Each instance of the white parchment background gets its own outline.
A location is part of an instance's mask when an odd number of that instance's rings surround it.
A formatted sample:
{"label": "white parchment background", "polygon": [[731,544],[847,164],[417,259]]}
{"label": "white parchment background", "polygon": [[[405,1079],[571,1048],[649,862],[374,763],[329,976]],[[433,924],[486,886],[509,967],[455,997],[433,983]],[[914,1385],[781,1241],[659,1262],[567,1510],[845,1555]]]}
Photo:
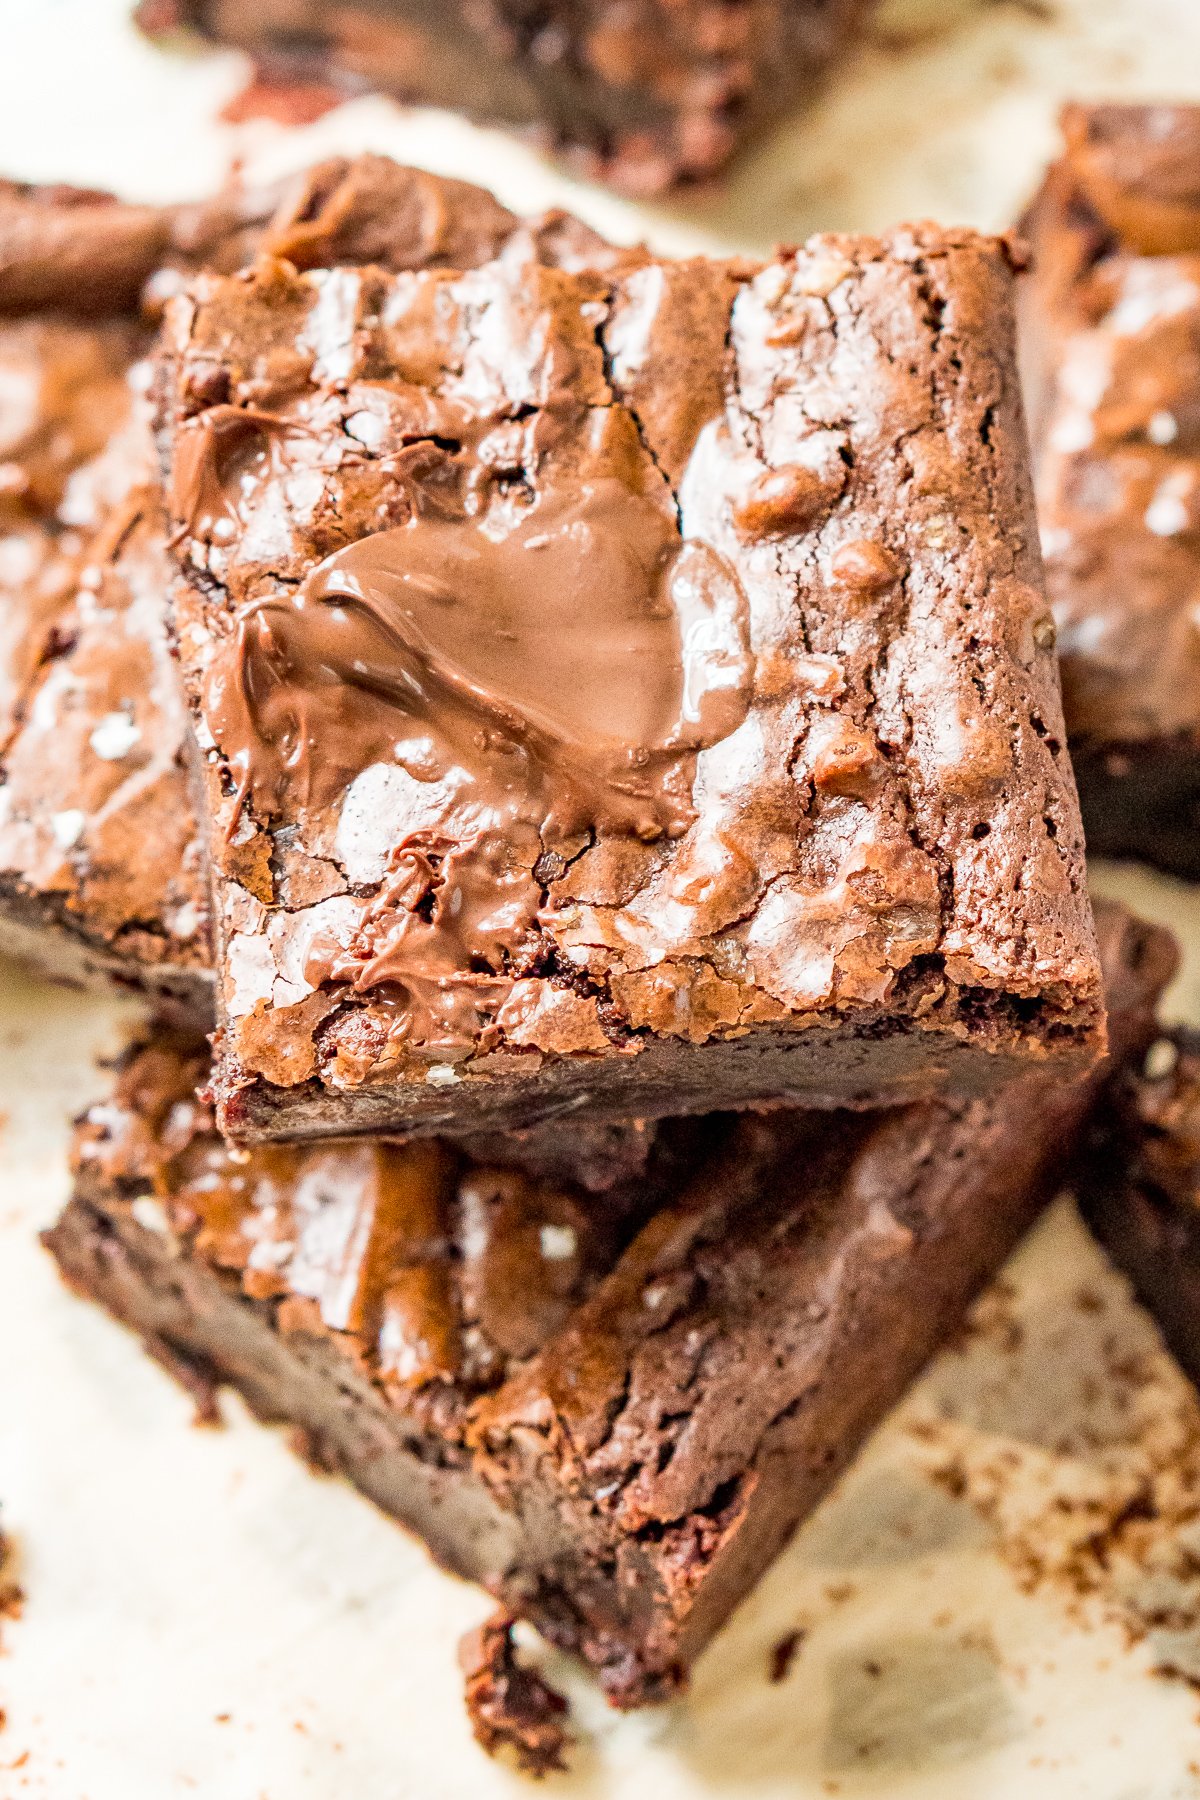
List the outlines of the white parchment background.
{"label": "white parchment background", "polygon": [[[527,1785],[476,1751],[461,1706],[454,1644],[487,1605],[341,1484],[314,1478],[231,1402],[226,1432],[194,1430],[187,1402],[116,1326],[63,1293],[33,1234],[63,1203],[68,1118],[104,1085],[95,1059],[115,1046],[132,1010],[42,986],[0,965],[0,1503],[21,1551],[25,1615],[2,1629],[0,1796],[81,1800],[423,1800],[520,1794]],[[968,1343],[940,1360],[701,1663],[689,1698],[667,1710],[619,1719],[566,1670],[581,1739],[572,1772],[550,1790],[585,1800],[804,1800],[826,1794],[930,1800],[1170,1800],[1200,1794],[1200,1698],[1184,1681],[1152,1671],[1156,1660],[1200,1667],[1200,1638],[1177,1603],[1164,1629],[1140,1630],[1153,1571],[1093,1565],[1086,1598],[1054,1573],[1150,1470],[1160,1476],[1200,1422],[1200,1410],[1064,1203],[1025,1246]],[[645,209],[570,182],[514,143],[447,118],[359,100],[302,133],[214,122],[245,76],[238,57],[163,58],[126,27],[125,0],[0,0],[0,171],[114,187],[134,197],[185,197],[216,183],[236,156],[269,173],[333,149],[371,148],[489,184],[520,210],[565,202],[610,234],[672,249],[762,247],[822,227],[868,228],[920,214],[996,227],[1010,221],[1053,145],[1057,103],[1069,93],[1200,96],[1200,0],[901,0],[813,113],[746,160],[724,195]],[[1192,950],[1172,1010],[1200,1021],[1200,895],[1147,876],[1103,870],[1097,880],[1177,927]],[[771,1647],[792,1630],[804,1638],[783,1682],[768,1681]]]}

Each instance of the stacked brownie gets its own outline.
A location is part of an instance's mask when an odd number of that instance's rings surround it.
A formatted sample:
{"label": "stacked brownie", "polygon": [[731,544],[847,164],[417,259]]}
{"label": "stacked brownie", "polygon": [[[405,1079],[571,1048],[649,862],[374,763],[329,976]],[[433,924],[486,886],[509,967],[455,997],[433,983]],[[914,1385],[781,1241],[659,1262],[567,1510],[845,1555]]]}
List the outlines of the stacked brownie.
{"label": "stacked brownie", "polygon": [[[565,217],[520,222],[480,191],[370,159],[325,165],[282,191],[165,213],[59,192],[11,192],[0,215],[0,341],[30,399],[7,460],[1,553],[12,574],[0,754],[0,942],[68,979],[101,972],[168,1002],[76,1133],[74,1198],[47,1241],[71,1282],[129,1323],[206,1404],[226,1381],[428,1541],[435,1554],[587,1661],[618,1705],[667,1695],[1052,1194],[1107,1083],[1147,1051],[1171,941],[1114,908],[1093,921],[1037,541],[1013,345],[1012,262],[1002,241],[925,226],[879,238],[825,237],[764,264],[673,261],[611,249]],[[476,1692],[520,1682],[475,1671]]]}
{"label": "stacked brownie", "polygon": [[[126,1062],[113,1097],[82,1119],[75,1143],[76,1196],[47,1240],[70,1282],[121,1317],[202,1398],[229,1381],[263,1418],[299,1424],[314,1462],[339,1471],[424,1538],[445,1566],[482,1582],[507,1606],[589,1663],[616,1705],[663,1699],[946,1335],[1059,1183],[1105,1068],[1074,1084],[1025,1075],[992,1099],[920,1102],[878,1113],[790,1111],[693,1121],[690,1139],[656,1145],[633,1189],[596,1195],[537,1171],[502,1169],[436,1141],[262,1147],[233,1162],[196,1090],[204,1058],[163,1036]],[[1101,920],[1114,1063],[1142,1053],[1154,1032],[1153,1005],[1175,962],[1170,937],[1111,907]]]}
{"label": "stacked brownie", "polygon": [[1035,256],[1025,317],[1031,412],[1039,461],[1039,500],[1049,588],[1058,625],[1067,722],[1090,849],[1101,854],[1137,856],[1188,878],[1200,875],[1200,646],[1195,617],[1200,555],[1200,107],[1107,105],[1069,108],[1064,115],[1065,153],[1052,169],[1025,225]]}

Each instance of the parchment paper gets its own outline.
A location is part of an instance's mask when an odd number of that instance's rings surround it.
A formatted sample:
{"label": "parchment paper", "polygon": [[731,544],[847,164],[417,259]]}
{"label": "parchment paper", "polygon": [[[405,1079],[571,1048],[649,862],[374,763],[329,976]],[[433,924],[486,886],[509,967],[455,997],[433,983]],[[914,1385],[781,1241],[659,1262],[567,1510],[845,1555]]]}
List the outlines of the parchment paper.
{"label": "parchment paper", "polygon": [[[806,1800],[824,1794],[930,1800],[1174,1800],[1200,1794],[1200,1719],[1188,1671],[1200,1674],[1200,1532],[1183,1522],[1200,1484],[1200,1407],[1064,1200],[1048,1216],[980,1307],[970,1333],[938,1362],[704,1658],[685,1701],[639,1717],[610,1714],[583,1676],[549,1659],[576,1713],[573,1772],[548,1790],[583,1800]],[[488,1602],[433,1568],[422,1550],[342,1484],[314,1477],[232,1401],[224,1432],[195,1429],[188,1402],[118,1327],[63,1291],[34,1234],[63,1203],[68,1119],[105,1085],[96,1059],[117,1046],[134,1008],[53,989],[0,965],[0,1503],[20,1556],[24,1617],[0,1624],[0,1796],[88,1800],[425,1800],[522,1794],[528,1785],[475,1749],[462,1708],[454,1645]],[[125,0],[0,0],[0,170],[165,198],[202,192],[238,157],[269,173],[335,148],[371,147],[492,185],[516,208],[568,203],[608,233],[677,249],[762,246],[824,226],[871,227],[905,215],[1004,225],[1036,180],[1065,93],[1200,95],[1200,4],[1193,0],[930,0],[893,6],[817,111],[753,155],[724,196],[642,209],[570,182],[505,137],[363,99],[301,131],[218,125],[215,114],[247,78],[237,56],[165,57],[141,43],[125,23]],[[1097,884],[1175,926],[1190,952],[1171,1010],[1200,1022],[1200,893],[1137,873],[1097,870]],[[785,1678],[770,1681],[773,1652],[797,1633]]]}

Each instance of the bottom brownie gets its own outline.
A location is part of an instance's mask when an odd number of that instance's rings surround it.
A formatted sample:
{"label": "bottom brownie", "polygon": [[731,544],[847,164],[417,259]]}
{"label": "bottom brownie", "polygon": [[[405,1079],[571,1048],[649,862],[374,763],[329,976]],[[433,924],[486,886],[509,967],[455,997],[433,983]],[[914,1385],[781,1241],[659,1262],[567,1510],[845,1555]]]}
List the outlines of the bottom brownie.
{"label": "bottom brownie", "polygon": [[[435,1141],[268,1149],[234,1163],[193,1095],[198,1060],[165,1039],[139,1052],[121,1073],[115,1097],[81,1120],[75,1150],[76,1194],[47,1241],[69,1280],[138,1330],[151,1350],[203,1392],[230,1381],[262,1417],[299,1425],[307,1450],[424,1537],[443,1564],[475,1579],[593,1667],[614,1703],[629,1706],[664,1697],[950,1329],[1057,1183],[1101,1076],[1065,1089],[1030,1077],[990,1101],[908,1107],[877,1115],[781,1113],[706,1121],[687,1159],[661,1165],[623,1204],[590,1205],[565,1186],[472,1162]],[[1174,963],[1169,937],[1113,907],[1100,911],[1114,1058],[1140,1053],[1153,1032],[1153,1004]]]}
{"label": "bottom brownie", "polygon": [[1124,746],[1072,741],[1071,749],[1089,854],[1117,858],[1134,858],[1186,879],[1200,879],[1200,740],[1188,732]]}
{"label": "bottom brownie", "polygon": [[1080,1186],[1084,1214],[1116,1263],[1127,1273],[1139,1298],[1155,1316],[1172,1351],[1194,1381],[1200,1382],[1200,1033],[1178,1031],[1155,1040],[1139,1067],[1128,1070],[1114,1086],[1112,1103],[1092,1123]]}

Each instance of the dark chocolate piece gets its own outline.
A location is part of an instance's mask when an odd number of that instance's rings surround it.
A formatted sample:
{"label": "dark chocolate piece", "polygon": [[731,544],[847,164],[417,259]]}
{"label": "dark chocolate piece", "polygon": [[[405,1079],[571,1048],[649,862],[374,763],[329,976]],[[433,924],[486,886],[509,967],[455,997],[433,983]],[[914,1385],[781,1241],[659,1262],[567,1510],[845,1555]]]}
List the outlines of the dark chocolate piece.
{"label": "dark chocolate piece", "polygon": [[1194,615],[1200,574],[1200,107],[1073,105],[1064,112],[1065,153],[1051,170],[1026,224],[1035,254],[1024,319],[1044,549],[1062,662],[1065,715],[1090,851],[1104,855],[1135,856],[1182,875],[1200,877],[1200,639]]}
{"label": "dark chocolate piece", "polygon": [[174,613],[204,766],[216,906],[221,1030],[216,1077],[221,1127],[237,1139],[513,1127],[571,1106],[601,1119],[786,1101],[865,1105],[944,1090],[982,1091],[1037,1063],[1069,1077],[1099,1053],[1101,1003],[1073,782],[1066,758],[1012,359],[1009,261],[997,240],[925,229],[887,239],[824,238],[766,268],[628,257],[603,271],[539,267],[528,241],[466,274],[296,273],[270,261],[233,280],[203,280],[168,316],[161,407],[179,582]]}
{"label": "dark chocolate piece", "polygon": [[757,0],[752,6],[721,0],[572,0],[533,5],[524,0],[274,0],[142,0],[137,17],[156,36],[188,26],[252,52],[264,74],[277,80],[341,79],[349,92],[369,86],[421,104],[440,106],[530,129],[543,142],[619,188],[642,195],[719,172],[739,143],[766,119],[801,103],[850,36],[870,0]]}
{"label": "dark chocolate piece", "polygon": [[1116,1085],[1109,1103],[1096,1113],[1079,1188],[1084,1215],[1159,1324],[1172,1351],[1194,1381],[1200,1382],[1200,1033],[1180,1029],[1161,1035],[1150,1045],[1140,1066],[1129,1070]]}
{"label": "dark chocolate piece", "polygon": [[[169,209],[129,207],[100,194],[0,184],[0,371],[6,400],[0,438],[0,947],[62,982],[112,978],[209,1021],[212,985],[200,848],[184,768],[186,722],[165,635],[166,531],[153,490],[150,443],[137,409],[153,312],[197,265],[234,269],[264,246],[300,267],[352,258],[395,269],[469,266],[495,256],[519,222],[482,189],[366,156],[330,160],[266,192],[233,192],[207,204]],[[605,260],[607,247],[578,222],[552,214],[525,229],[548,261]]]}
{"label": "dark chocolate piece", "polygon": [[[714,1119],[698,1164],[651,1163],[647,1179],[603,1209],[554,1182],[476,1164],[432,1140],[259,1149],[234,1162],[193,1093],[200,1057],[162,1039],[124,1068],[114,1097],[84,1117],[75,1140],[76,1195],[47,1241],[69,1280],[126,1320],[167,1363],[239,1388],[259,1415],[301,1426],[308,1452],[424,1536],[441,1563],[486,1584],[503,1604],[588,1660],[617,1704],[634,1705],[667,1694],[945,1335],[1056,1184],[1103,1072],[1067,1088],[1031,1075],[984,1101],[915,1105],[883,1114],[785,1114]],[[1100,913],[1115,1058],[1140,1053],[1153,1033],[1153,1003],[1174,962],[1169,937],[1109,906]]]}

